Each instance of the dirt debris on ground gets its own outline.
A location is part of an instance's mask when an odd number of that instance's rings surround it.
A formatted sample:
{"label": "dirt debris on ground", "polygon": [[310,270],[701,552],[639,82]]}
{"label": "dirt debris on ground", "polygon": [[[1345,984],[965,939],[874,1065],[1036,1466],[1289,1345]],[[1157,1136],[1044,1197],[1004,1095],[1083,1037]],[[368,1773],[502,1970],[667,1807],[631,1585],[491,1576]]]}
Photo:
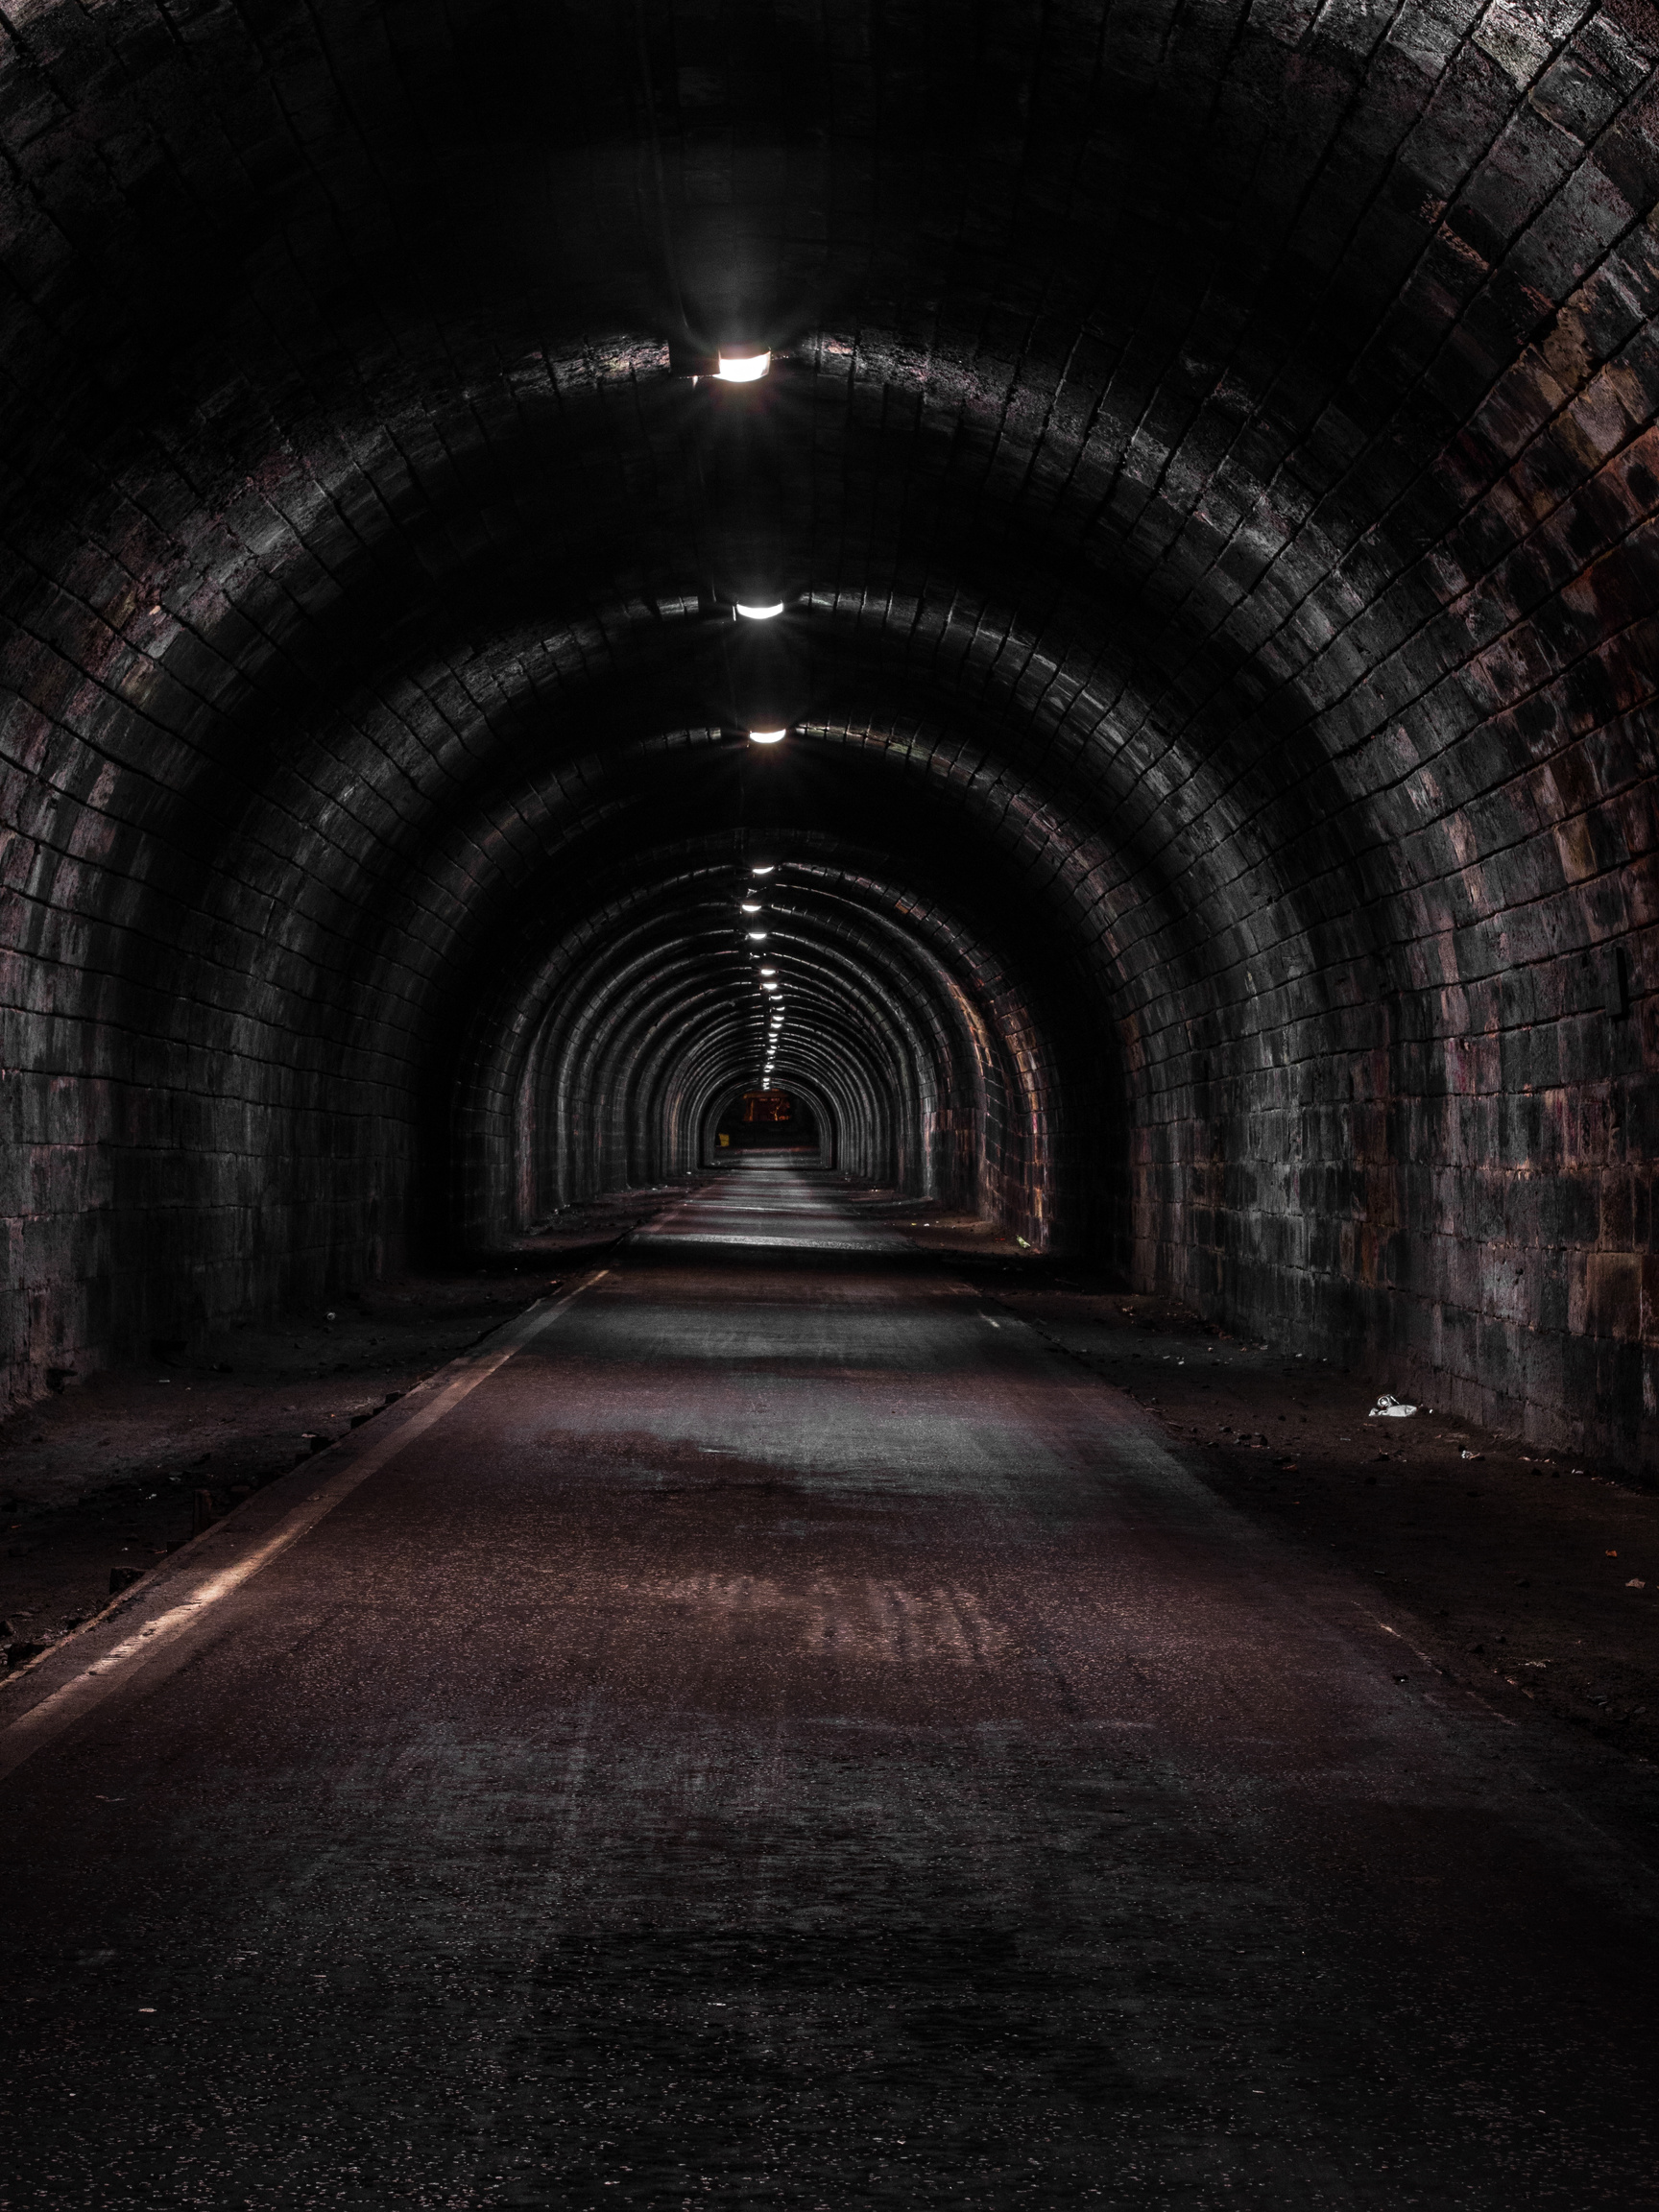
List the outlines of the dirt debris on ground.
{"label": "dirt debris on ground", "polygon": [[1170,1299],[1130,1293],[1076,1260],[1046,1260],[982,1222],[886,1197],[874,1201],[917,1246],[959,1264],[964,1280],[1027,1323],[1059,1351],[1132,1397],[1156,1418],[1207,1485],[1286,1542],[1364,1579],[1402,1642],[1404,1671],[1473,1688],[1503,1715],[1546,1711],[1614,1750],[1659,1762],[1659,1492],[1623,1471],[1421,1407],[1410,1418],[1369,1418],[1389,1379],[1224,1331]]}

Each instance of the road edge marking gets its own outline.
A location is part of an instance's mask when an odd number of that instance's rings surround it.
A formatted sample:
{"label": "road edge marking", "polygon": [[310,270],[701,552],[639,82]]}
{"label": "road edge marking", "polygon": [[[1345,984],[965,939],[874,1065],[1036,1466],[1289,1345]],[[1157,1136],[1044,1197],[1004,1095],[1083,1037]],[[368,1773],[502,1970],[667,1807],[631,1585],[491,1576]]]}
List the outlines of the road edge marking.
{"label": "road edge marking", "polygon": [[[119,1688],[134,1665],[148,1661],[313,1528],[360,1485],[430,1429],[566,1311],[578,1297],[611,1273],[607,1267],[587,1278],[567,1294],[507,1324],[508,1341],[465,1357],[465,1368],[390,1433],[370,1444],[287,1512],[252,1551],[230,1565],[211,1571],[183,1597],[100,1655],[0,1730],[0,1780]],[[116,1605],[84,1625],[90,1629],[127,1605]]]}

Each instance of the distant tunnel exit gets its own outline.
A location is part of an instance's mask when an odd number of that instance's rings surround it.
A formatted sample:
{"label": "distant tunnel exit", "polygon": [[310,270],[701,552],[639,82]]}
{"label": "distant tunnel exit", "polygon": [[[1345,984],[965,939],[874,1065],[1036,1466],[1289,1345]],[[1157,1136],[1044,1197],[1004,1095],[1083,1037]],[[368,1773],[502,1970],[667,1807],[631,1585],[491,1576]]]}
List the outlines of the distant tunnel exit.
{"label": "distant tunnel exit", "polygon": [[743,1093],[727,1108],[716,1127],[715,1147],[717,1153],[764,1150],[819,1150],[819,1124],[807,1102],[785,1090],[755,1090]]}

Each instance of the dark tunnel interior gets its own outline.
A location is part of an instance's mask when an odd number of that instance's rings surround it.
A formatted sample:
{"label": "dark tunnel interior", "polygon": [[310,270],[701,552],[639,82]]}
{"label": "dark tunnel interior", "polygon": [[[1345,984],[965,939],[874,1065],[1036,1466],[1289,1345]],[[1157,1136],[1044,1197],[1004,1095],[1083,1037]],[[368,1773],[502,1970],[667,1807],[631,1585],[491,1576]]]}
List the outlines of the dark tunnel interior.
{"label": "dark tunnel interior", "polygon": [[746,1087],[797,1093],[838,1172],[984,1214],[1042,1252],[1082,1253],[1215,1319],[1382,1369],[1442,1405],[1643,1466],[1653,1460],[1655,425],[1654,13],[1638,0],[1180,8],[612,3],[337,6],[44,2],[5,23],[4,669],[8,1354],[14,1399],[156,1340],[348,1292],[421,1251],[487,1249],[592,1193],[669,1181],[706,1165],[719,1114]]}
{"label": "dark tunnel interior", "polygon": [[1653,1876],[1659,1835],[1659,8],[1621,0],[0,0],[0,999],[6,1407],[0,1419],[0,2076],[9,2108],[0,2212],[1659,2212]]}

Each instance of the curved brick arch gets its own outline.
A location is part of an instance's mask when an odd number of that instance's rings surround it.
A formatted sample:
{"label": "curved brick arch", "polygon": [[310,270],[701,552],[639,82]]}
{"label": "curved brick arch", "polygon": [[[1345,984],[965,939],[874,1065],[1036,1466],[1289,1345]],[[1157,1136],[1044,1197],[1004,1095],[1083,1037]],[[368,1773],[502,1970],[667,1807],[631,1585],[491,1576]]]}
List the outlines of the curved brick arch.
{"label": "curved brick arch", "polygon": [[[489,1057],[464,1077],[482,1125],[465,1143],[487,1157],[480,1198],[466,1216],[469,1234],[489,1236],[615,1180],[656,1181],[697,1154],[691,1128],[700,1110],[665,1086],[673,1069],[696,1053],[711,1022],[732,1012],[731,1046],[754,1062],[758,1032],[751,965],[734,913],[738,886],[748,879],[727,835],[719,860],[678,847],[629,860],[648,880],[585,905],[576,931],[539,955],[534,978],[509,974],[474,1025]],[[929,1135],[953,1126],[980,1141],[967,1150],[1000,1163],[1007,1140],[986,1119],[983,1063],[1000,1057],[1005,1090],[1013,1088],[1017,1065],[1039,1056],[1014,993],[995,958],[942,916],[906,905],[896,886],[834,874],[781,838],[769,850],[791,852],[773,881],[767,960],[777,968],[793,1019],[792,1050],[809,1025],[845,1059],[867,1062],[866,1090],[889,1098],[885,1135],[842,1100],[848,1149],[876,1178],[972,1198],[959,1159],[942,1160]],[[515,1178],[505,1166],[512,1134],[558,1152]],[[613,1156],[574,1155],[570,1147],[597,1142]],[[874,1062],[864,1047],[867,1037],[880,1040]],[[1034,1188],[1048,1188],[1041,1162]]]}
{"label": "curved brick arch", "polygon": [[[139,0],[84,11],[55,0],[13,16],[3,60],[4,701],[12,1376],[27,1391],[43,1367],[354,1279],[442,1221],[512,1219],[538,1138],[478,1135],[536,1112],[518,1074],[576,945],[631,910],[675,836],[822,837],[816,928],[865,980],[903,974],[910,1012],[840,1105],[849,1163],[926,1182],[938,1103],[972,1066],[971,1133],[1006,1121],[1005,1166],[979,1191],[1006,1221],[1120,1252],[1139,1279],[1326,1348],[1388,1355],[1404,1383],[1551,1435],[1648,1452],[1656,1287],[1651,1262],[1655,399],[1653,25],[1634,5],[1330,9],[954,11],[950,26],[834,0],[810,20],[749,11],[735,65],[726,14],[613,8],[197,11],[185,34]],[[616,1173],[667,1163],[739,1031],[678,1067],[636,999],[621,1056],[592,1046],[569,1096],[626,1095]],[[794,790],[768,788],[722,737],[749,692],[800,701]],[[770,562],[796,605],[763,660],[713,617],[708,593]],[[689,384],[685,351],[737,333],[779,349],[755,403]]]}

